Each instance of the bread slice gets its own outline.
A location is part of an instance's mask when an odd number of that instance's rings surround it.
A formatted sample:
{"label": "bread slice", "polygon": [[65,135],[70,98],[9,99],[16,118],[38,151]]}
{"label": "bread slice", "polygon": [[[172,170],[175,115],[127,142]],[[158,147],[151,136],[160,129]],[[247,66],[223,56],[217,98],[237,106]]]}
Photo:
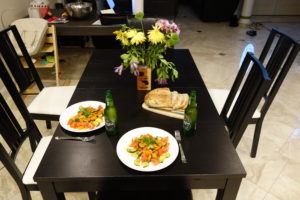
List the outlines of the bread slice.
{"label": "bread slice", "polygon": [[177,109],[181,110],[185,110],[188,105],[189,101],[189,95],[185,93],[186,94],[182,94],[183,98],[183,102],[182,100],[180,107]]}
{"label": "bread slice", "polygon": [[169,88],[158,88],[151,91],[145,95],[144,101],[146,105],[153,108],[157,108],[170,111],[173,110],[180,111],[184,111],[187,106],[189,102],[189,95],[185,93],[183,94],[178,93],[177,91],[173,91],[171,92]]}
{"label": "bread slice", "polygon": [[146,94],[144,101],[149,107],[158,108],[171,107],[172,104],[171,95],[172,97],[171,92],[169,89],[170,88],[159,88],[155,89]]}
{"label": "bread slice", "polygon": [[173,91],[172,93],[171,91],[171,106],[172,108],[176,105],[174,104],[177,104],[179,96],[179,93],[177,91]]}
{"label": "bread slice", "polygon": [[172,110],[178,110],[181,106],[182,103],[184,99],[182,98],[184,98],[182,94],[178,94],[178,97],[176,102],[172,108],[174,109]]}

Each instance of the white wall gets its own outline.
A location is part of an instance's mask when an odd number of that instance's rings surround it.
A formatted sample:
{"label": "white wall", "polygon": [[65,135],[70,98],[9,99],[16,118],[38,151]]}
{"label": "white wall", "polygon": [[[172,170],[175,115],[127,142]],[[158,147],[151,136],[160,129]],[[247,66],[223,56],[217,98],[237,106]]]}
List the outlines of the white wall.
{"label": "white wall", "polygon": [[12,22],[17,19],[25,17],[27,14],[28,16],[27,7],[29,4],[30,0],[0,0],[0,29],[6,28]]}
{"label": "white wall", "polygon": [[[0,30],[1,30],[11,24],[11,23],[17,19],[26,17],[28,14],[27,8],[29,4],[30,0],[0,0]],[[51,8],[54,4],[57,1],[55,0],[49,0]]]}

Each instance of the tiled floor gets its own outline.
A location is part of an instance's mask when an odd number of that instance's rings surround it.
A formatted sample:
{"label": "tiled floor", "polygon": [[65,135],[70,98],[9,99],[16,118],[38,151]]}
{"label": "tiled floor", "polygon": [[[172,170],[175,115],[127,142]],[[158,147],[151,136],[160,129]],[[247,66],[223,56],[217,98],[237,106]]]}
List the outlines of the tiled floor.
{"label": "tiled floor", "polygon": [[[237,199],[242,200],[299,200],[300,192],[300,81],[300,56],[298,56],[290,70],[273,103],[264,121],[257,157],[253,159],[249,155],[254,127],[249,125],[245,135],[239,145],[237,151],[247,171],[247,176],[243,181]],[[175,48],[188,48],[191,52],[201,74],[208,88],[230,88],[238,69],[241,54],[247,44],[252,43],[255,49],[255,55],[259,55],[266,39],[269,33],[270,28],[275,27],[284,31],[299,41],[300,39],[300,18],[286,18],[254,17],[255,21],[263,23],[258,27],[257,36],[253,37],[246,35],[245,32],[250,29],[247,26],[229,27],[227,23],[206,23],[202,22],[187,8],[181,8],[178,16],[176,20],[181,26],[182,32],[180,44]],[[92,49],[68,48],[64,48],[60,50],[61,58],[66,61],[61,63],[62,80],[71,80],[71,84],[76,84],[88,60]],[[21,199],[17,186],[0,163],[0,200],[16,200]],[[205,200],[214,199],[215,195],[215,190],[193,190],[194,200]],[[54,84],[54,75],[50,75],[52,71],[41,71],[41,75],[46,85]],[[18,159],[18,163],[24,170],[24,163],[30,156],[29,149],[23,148],[22,155]],[[87,199],[86,193],[68,193],[67,199],[82,200]],[[45,130],[44,122],[37,121],[39,127],[44,135],[52,135],[57,123],[53,123],[54,128],[49,131]],[[41,199],[39,192],[32,192],[33,200]],[[30,102],[31,98],[26,98],[26,102]]]}

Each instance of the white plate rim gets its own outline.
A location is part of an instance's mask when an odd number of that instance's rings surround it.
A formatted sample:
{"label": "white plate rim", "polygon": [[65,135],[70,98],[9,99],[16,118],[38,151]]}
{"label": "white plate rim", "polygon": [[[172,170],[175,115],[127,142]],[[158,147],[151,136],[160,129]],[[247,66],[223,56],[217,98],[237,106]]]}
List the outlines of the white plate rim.
{"label": "white plate rim", "polygon": [[[122,163],[128,167],[135,170],[145,172],[151,172],[160,170],[165,168],[172,164],[176,159],[178,155],[179,151],[178,143],[177,142],[173,135],[172,135],[168,132],[162,129],[154,127],[140,127],[131,130],[124,134],[118,141],[116,149],[117,155]],[[152,163],[150,163],[148,167],[136,166],[134,163],[135,158],[129,154],[126,150],[130,143],[132,138],[134,137],[138,137],[142,134],[147,134],[145,133],[149,133],[154,136],[160,136],[164,137],[168,136],[169,138],[170,145],[169,150],[170,154],[171,154],[169,158],[165,159],[165,161],[156,166],[152,165]]]}
{"label": "white plate rim", "polygon": [[66,130],[69,131],[79,133],[84,133],[94,131],[101,128],[105,125],[105,123],[104,116],[102,122],[100,125],[93,129],[88,129],[80,130],[72,128],[71,127],[67,125],[68,121],[72,116],[76,115],[79,109],[79,106],[85,106],[83,107],[91,106],[95,108],[99,106],[100,104],[104,109],[106,106],[106,104],[102,102],[98,101],[94,101],[90,100],[91,101],[82,101],[71,105],[64,110],[61,114],[59,120],[60,125]]}

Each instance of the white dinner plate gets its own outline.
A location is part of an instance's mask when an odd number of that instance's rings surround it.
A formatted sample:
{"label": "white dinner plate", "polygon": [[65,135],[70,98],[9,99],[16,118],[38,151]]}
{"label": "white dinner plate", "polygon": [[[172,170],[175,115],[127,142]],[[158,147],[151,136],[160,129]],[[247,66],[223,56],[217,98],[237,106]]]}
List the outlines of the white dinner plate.
{"label": "white dinner plate", "polygon": [[[174,162],[178,155],[179,150],[177,141],[176,140],[171,134],[161,129],[152,127],[140,127],[142,128],[137,128],[130,131],[129,131],[122,136],[118,142],[116,148],[117,154],[122,163],[129,167],[135,170],[146,172],[150,172],[160,170],[165,168]],[[143,134],[147,134],[147,133],[151,134],[153,136],[169,137],[169,140],[168,140],[170,144],[169,149],[170,157],[165,159],[164,162],[159,164],[155,166],[150,162],[149,166],[148,167],[136,166],[134,163],[135,158],[131,155],[127,151],[128,146],[131,144],[132,138],[141,136]]]}
{"label": "white dinner plate", "polygon": [[106,105],[106,104],[102,102],[96,101],[82,101],[84,102],[79,102],[70,106],[64,110],[59,119],[60,124],[64,129],[72,132],[76,132],[81,133],[93,131],[99,129],[105,125],[105,123],[104,116],[101,124],[93,129],[88,129],[80,130],[72,128],[68,125],[68,122],[71,117],[76,115],[78,113],[80,105],[81,106],[86,107],[90,106],[94,108],[97,108],[100,104],[104,109]]}

